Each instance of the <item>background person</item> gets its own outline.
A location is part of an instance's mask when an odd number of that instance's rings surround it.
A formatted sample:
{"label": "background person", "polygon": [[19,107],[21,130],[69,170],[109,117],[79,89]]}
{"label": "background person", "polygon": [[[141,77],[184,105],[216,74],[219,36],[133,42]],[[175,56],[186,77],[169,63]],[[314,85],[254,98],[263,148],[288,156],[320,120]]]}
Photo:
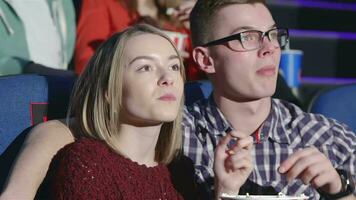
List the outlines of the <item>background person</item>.
{"label": "background person", "polygon": [[36,73],[47,74],[53,72],[63,73],[68,74],[64,70],[67,70],[74,51],[75,35],[75,13],[72,1],[48,1],[44,0],[30,1],[15,0],[7,1],[0,1],[0,41],[1,45],[0,56],[0,75],[18,74],[23,73]]}
{"label": "background person", "polygon": [[[188,19],[191,8],[196,4],[194,0],[185,1],[181,0],[104,0],[100,1],[92,0],[82,0],[78,18],[76,50],[75,51],[75,70],[77,74],[81,73],[98,46],[113,34],[139,22],[144,22],[168,31],[178,32],[184,34],[189,35],[189,24]],[[185,43],[185,50],[180,53],[186,58],[187,76],[188,80],[197,79],[201,79],[203,74],[198,71],[195,67],[194,62],[190,56],[191,52],[191,45],[189,37],[187,37]],[[166,11],[170,9],[170,10],[174,10],[172,14]]]}

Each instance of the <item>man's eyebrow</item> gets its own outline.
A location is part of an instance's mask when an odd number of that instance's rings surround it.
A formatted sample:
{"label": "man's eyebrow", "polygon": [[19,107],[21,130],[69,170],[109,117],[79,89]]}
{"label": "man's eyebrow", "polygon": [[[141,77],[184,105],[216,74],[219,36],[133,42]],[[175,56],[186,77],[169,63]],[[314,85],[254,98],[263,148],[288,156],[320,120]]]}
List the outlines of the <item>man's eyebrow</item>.
{"label": "man's eyebrow", "polygon": [[[257,30],[256,27],[248,26],[240,26],[242,27],[238,27],[231,32],[231,34],[238,32],[249,30]],[[274,23],[273,25],[269,26],[269,29],[274,28],[275,28],[278,26]]]}
{"label": "man's eyebrow", "polygon": [[249,26],[240,26],[242,27],[238,27],[232,30],[231,33],[231,34],[234,33],[243,31],[248,30],[255,30],[255,27]]}
{"label": "man's eyebrow", "polygon": [[[149,60],[153,61],[157,61],[158,59],[157,57],[153,56],[149,56],[143,55],[145,56],[139,56],[135,57],[132,61],[130,61],[129,65],[130,65],[134,62],[141,59]],[[179,59],[179,56],[177,55],[172,55],[167,58],[170,60],[175,59]]]}
{"label": "man's eyebrow", "polygon": [[269,29],[276,28],[277,26],[275,22],[274,24],[269,27]]}

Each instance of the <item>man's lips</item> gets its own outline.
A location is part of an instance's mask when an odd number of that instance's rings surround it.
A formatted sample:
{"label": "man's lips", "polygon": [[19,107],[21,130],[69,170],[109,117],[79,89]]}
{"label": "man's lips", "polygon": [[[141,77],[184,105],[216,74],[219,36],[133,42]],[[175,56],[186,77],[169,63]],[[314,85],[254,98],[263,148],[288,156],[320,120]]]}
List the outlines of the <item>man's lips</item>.
{"label": "man's lips", "polygon": [[272,66],[267,66],[263,67],[261,69],[257,70],[257,74],[265,76],[271,76],[276,74],[276,67]]}
{"label": "man's lips", "polygon": [[175,95],[171,94],[166,94],[158,98],[159,100],[166,101],[176,101],[177,100]]}

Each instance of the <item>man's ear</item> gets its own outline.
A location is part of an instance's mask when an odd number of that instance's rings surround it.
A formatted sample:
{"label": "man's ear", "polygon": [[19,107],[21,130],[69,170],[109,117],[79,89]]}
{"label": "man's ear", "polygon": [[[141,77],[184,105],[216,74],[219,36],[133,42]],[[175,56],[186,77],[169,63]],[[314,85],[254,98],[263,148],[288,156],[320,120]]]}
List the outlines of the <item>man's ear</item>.
{"label": "man's ear", "polygon": [[200,70],[201,70],[208,74],[215,73],[214,63],[212,58],[210,57],[208,49],[204,47],[198,47],[194,48],[192,53],[194,61],[198,64]]}

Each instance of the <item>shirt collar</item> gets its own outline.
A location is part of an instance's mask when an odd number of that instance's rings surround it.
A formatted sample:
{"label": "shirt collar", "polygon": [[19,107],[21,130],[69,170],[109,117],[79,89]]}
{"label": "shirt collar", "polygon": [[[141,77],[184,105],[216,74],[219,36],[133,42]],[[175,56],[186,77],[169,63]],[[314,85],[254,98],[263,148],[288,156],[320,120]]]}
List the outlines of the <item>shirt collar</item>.
{"label": "shirt collar", "polygon": [[[270,139],[278,143],[291,144],[289,136],[288,138],[288,133],[282,125],[283,121],[282,120],[287,116],[283,117],[277,102],[272,98],[271,104],[271,108],[270,112],[268,116],[261,126],[252,134],[255,143],[260,142],[267,141],[265,140]],[[232,125],[228,121],[220,110],[217,106],[212,93],[208,99],[207,105],[206,110],[207,108],[207,118],[209,122],[213,127],[213,129],[218,130],[217,132],[213,132],[212,134],[220,134],[224,133],[229,129],[233,129]]]}
{"label": "shirt collar", "polygon": [[265,139],[269,138],[270,139],[278,143],[282,143],[289,144],[291,143],[290,139],[288,135],[289,133],[285,128],[282,123],[288,118],[286,112],[283,116],[281,109],[278,103],[278,100],[272,99],[271,102],[271,107],[270,112],[264,123],[263,123],[261,132]]}
{"label": "shirt collar", "polygon": [[229,128],[232,129],[232,126],[227,120],[224,116],[223,114],[217,106],[212,93],[209,97],[208,100],[207,107],[206,107],[208,115],[207,116],[208,121],[209,119],[209,124],[211,124],[212,125],[214,129],[218,130],[218,132],[222,133],[229,129]]}

